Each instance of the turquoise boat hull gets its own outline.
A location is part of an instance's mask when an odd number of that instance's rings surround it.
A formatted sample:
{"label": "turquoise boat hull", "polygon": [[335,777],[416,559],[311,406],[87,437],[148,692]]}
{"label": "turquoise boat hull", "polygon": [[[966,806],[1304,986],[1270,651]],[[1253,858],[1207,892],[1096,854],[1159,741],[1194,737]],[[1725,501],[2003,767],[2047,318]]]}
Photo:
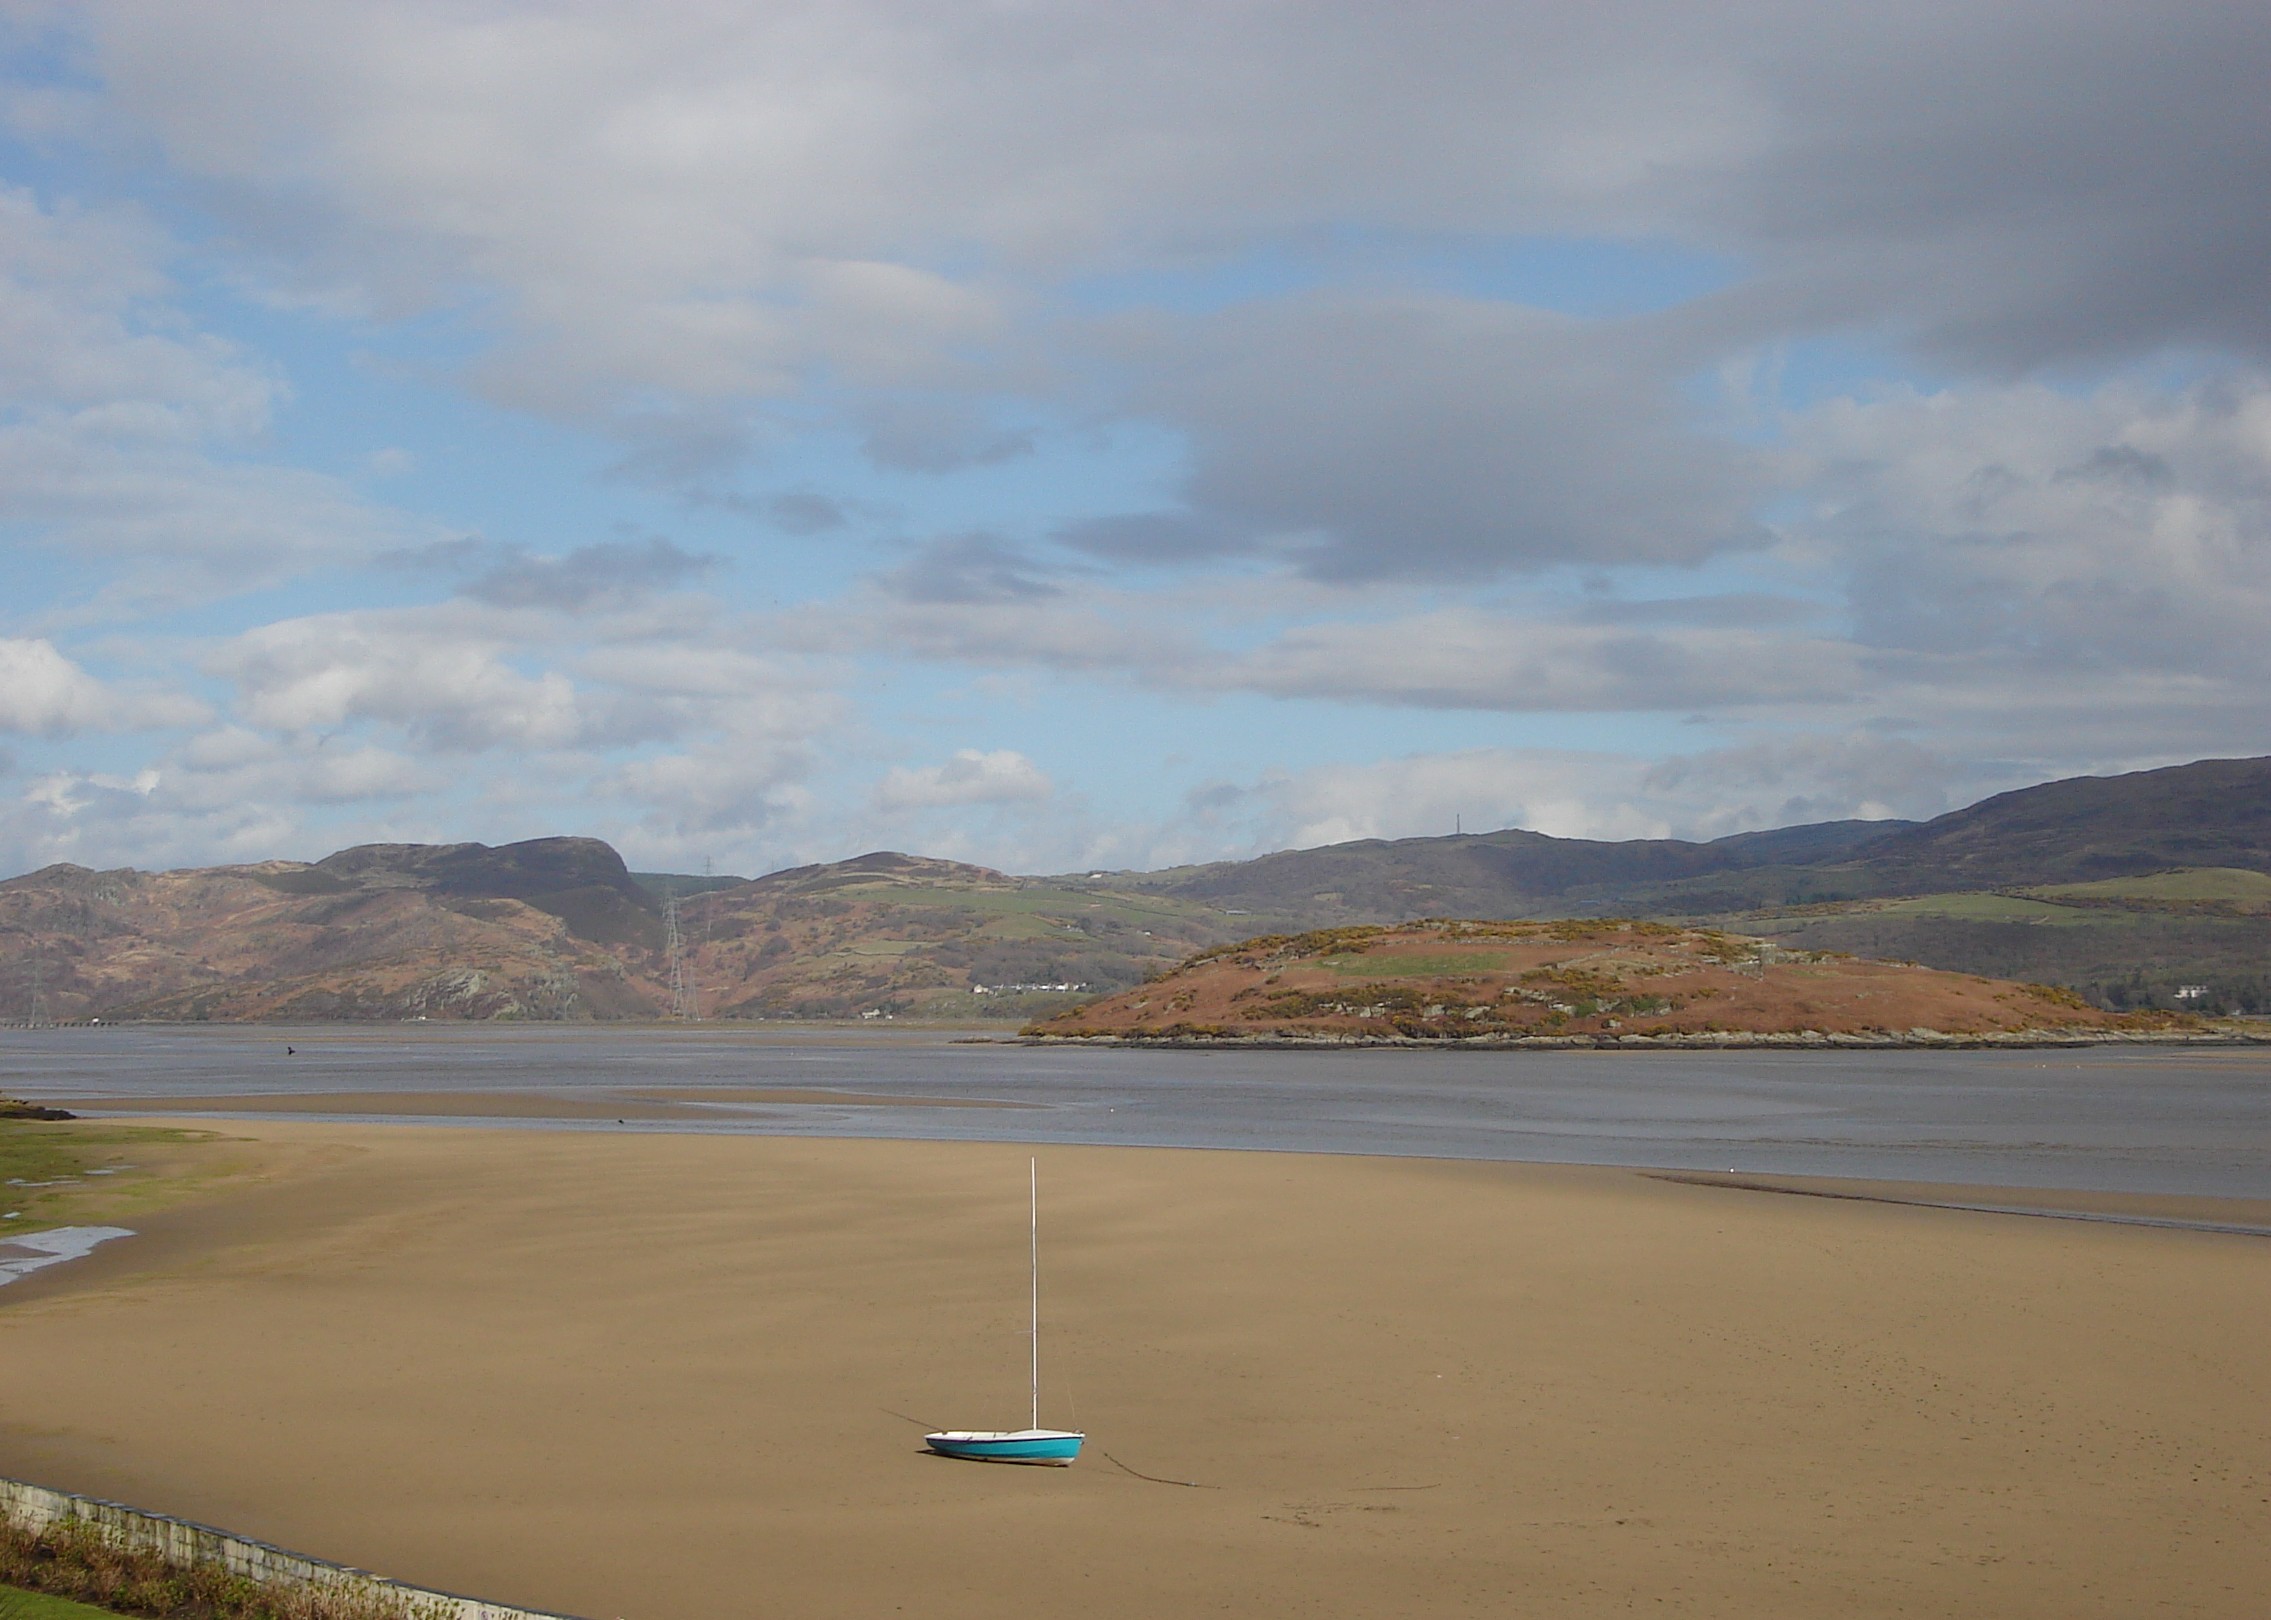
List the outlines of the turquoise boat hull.
{"label": "turquoise boat hull", "polygon": [[925,1443],[933,1452],[950,1457],[991,1462],[1067,1466],[1077,1458],[1085,1436],[1080,1432],[1037,1430],[1013,1432],[983,1432],[955,1431],[926,1434]]}

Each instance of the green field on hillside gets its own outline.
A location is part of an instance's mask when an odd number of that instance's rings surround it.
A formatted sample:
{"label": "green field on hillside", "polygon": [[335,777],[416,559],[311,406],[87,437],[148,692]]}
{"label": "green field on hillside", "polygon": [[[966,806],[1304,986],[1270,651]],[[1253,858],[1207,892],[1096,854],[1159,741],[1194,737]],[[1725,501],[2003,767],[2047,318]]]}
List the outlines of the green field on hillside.
{"label": "green field on hillside", "polygon": [[2241,912],[2271,911],[2271,874],[2236,868],[2197,868],[2082,883],[2037,887],[2024,892],[2037,898],[2069,904],[2128,904],[2151,908],[2218,906]]}
{"label": "green field on hillside", "polygon": [[2271,1013],[2271,876],[2240,868],[2198,868],[2009,892],[1954,893],[1751,912],[1722,922],[1728,929],[1789,944],[2072,988],[2100,1005],[2122,1010],[2154,1007],[2216,1013]]}
{"label": "green field on hillside", "polygon": [[1843,913],[1918,919],[1942,919],[1971,922],[2003,922],[2050,926],[2084,926],[2111,921],[2108,915],[2044,899],[1997,893],[1974,892],[1931,895],[1884,901],[1858,902],[1844,909]]}

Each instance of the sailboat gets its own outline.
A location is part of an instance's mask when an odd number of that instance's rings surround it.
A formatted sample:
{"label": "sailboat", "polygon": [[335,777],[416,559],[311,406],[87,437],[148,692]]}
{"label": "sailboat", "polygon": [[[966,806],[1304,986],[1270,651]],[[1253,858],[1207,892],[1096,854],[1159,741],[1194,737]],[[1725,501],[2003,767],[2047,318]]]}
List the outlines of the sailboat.
{"label": "sailboat", "polygon": [[941,1431],[924,1436],[930,1450],[946,1456],[972,1460],[1068,1467],[1077,1457],[1085,1437],[1081,1432],[1044,1429],[1039,1426],[1039,1363],[1037,1159],[1029,1167],[1029,1217],[1031,1393],[1030,1427],[1022,1431]]}

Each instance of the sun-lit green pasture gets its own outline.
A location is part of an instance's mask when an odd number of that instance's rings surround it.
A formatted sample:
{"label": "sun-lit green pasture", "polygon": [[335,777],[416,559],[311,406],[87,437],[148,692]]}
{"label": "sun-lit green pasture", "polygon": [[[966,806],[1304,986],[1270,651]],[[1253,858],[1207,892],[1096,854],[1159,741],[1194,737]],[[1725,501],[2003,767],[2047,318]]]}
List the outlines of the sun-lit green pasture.
{"label": "sun-lit green pasture", "polygon": [[1930,895],[1873,903],[1855,909],[1874,916],[1976,922],[2013,922],[2060,926],[2084,926],[2106,922],[2107,918],[2075,907],[2059,905],[2049,901],[1985,892]]}
{"label": "sun-lit green pasture", "polygon": [[2036,887],[2025,892],[2045,900],[2099,904],[2138,901],[2148,905],[2221,904],[2247,910],[2271,910],[2271,874],[2236,868],[2194,868],[2083,883]]}

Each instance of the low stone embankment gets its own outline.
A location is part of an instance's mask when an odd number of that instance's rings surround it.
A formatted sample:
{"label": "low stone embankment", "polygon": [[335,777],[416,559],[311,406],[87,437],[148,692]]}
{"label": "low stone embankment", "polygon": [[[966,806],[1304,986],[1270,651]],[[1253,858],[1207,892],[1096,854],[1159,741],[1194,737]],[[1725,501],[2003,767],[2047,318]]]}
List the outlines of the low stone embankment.
{"label": "low stone embankment", "polygon": [[359,1612],[392,1612],[411,1620],[573,1620],[569,1617],[411,1586],[367,1572],[323,1561],[205,1525],[21,1481],[0,1478],[0,1522],[32,1535],[63,1524],[93,1527],[123,1551],[153,1555],[179,1569],[216,1565],[230,1574],[266,1587],[311,1588],[343,1597]]}

